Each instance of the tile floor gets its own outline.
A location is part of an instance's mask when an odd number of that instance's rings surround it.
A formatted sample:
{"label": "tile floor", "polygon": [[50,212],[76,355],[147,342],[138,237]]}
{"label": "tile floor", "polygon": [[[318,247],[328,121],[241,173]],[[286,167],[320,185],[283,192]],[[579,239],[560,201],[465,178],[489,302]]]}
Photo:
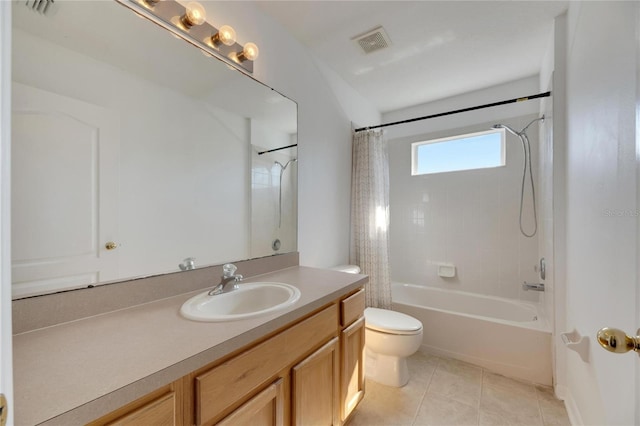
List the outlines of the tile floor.
{"label": "tile floor", "polygon": [[495,374],[473,365],[450,359],[440,358],[419,352],[409,358],[408,363],[411,376],[410,382],[403,388],[394,388],[367,381],[365,397],[348,426],[377,426],[478,425],[484,426],[503,425],[541,425],[570,425],[563,403],[555,398],[552,388],[518,381]]}

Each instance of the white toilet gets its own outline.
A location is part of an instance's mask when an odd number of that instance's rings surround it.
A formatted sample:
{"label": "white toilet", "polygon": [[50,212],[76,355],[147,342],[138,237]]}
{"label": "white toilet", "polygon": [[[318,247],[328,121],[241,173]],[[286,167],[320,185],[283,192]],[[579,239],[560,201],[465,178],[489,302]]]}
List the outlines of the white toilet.
{"label": "white toilet", "polygon": [[[366,308],[364,312],[365,320],[365,376],[369,379],[388,386],[403,387],[409,380],[409,375],[406,358],[416,352],[422,343],[423,331],[423,326],[420,321],[408,315],[390,310],[375,308]],[[353,265],[342,265],[331,269],[344,272],[359,273],[360,267]]]}
{"label": "white toilet", "polygon": [[375,308],[366,308],[364,313],[365,319],[365,376],[369,379],[388,386],[403,387],[409,380],[409,375],[406,358],[416,352],[422,343],[423,331],[423,326],[420,321],[408,315],[390,310]]}

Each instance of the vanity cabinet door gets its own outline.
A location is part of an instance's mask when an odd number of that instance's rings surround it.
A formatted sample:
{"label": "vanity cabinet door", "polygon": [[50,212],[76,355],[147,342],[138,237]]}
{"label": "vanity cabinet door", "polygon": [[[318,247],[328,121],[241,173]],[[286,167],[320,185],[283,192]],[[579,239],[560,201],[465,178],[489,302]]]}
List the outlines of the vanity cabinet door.
{"label": "vanity cabinet door", "polygon": [[280,378],[265,389],[239,407],[232,413],[220,421],[217,425],[222,426],[280,426],[284,425],[283,415],[284,407],[283,378]]}
{"label": "vanity cabinet door", "polygon": [[340,407],[339,400],[339,341],[336,337],[292,368],[292,425],[340,425],[339,412]]}
{"label": "vanity cabinet door", "polygon": [[345,421],[355,408],[364,396],[364,385],[365,387],[364,374],[363,358],[365,339],[365,317],[361,317],[341,332],[341,360],[342,364],[341,375],[341,420]]}

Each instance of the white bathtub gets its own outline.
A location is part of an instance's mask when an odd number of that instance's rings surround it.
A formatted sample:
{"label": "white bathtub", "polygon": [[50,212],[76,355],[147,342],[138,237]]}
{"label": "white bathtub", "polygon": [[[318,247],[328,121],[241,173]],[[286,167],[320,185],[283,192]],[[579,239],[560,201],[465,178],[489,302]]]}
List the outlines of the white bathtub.
{"label": "white bathtub", "polygon": [[477,365],[506,376],[547,385],[552,385],[552,374],[551,333],[548,325],[535,304],[469,293],[409,284],[392,283],[393,309],[410,315],[420,320],[424,328],[422,350],[436,355],[450,357]]}

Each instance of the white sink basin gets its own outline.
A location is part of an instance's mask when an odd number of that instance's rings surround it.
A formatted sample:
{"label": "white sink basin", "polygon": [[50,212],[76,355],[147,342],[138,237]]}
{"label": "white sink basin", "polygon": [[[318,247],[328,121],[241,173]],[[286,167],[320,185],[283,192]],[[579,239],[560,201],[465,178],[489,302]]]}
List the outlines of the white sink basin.
{"label": "white sink basin", "polygon": [[212,296],[208,296],[208,291],[195,296],[185,302],[182,306],[180,312],[185,318],[198,321],[207,321],[211,322],[230,321],[251,318],[271,313],[285,308],[295,303],[300,297],[300,291],[295,287],[288,284],[273,282],[254,282],[252,283],[240,283],[238,289],[225,293]]}

